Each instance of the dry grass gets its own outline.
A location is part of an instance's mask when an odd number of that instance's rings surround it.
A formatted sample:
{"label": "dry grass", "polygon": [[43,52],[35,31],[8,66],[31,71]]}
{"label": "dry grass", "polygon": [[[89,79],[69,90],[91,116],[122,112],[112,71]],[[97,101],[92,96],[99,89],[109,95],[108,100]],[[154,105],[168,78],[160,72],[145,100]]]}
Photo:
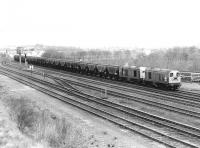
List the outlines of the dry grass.
{"label": "dry grass", "polygon": [[52,113],[48,110],[41,110],[36,104],[36,103],[30,100],[23,98],[15,99],[17,98],[11,98],[6,100],[6,104],[10,109],[10,115],[11,119],[15,121],[17,124],[17,126],[22,133],[35,140],[39,142],[43,142],[48,144],[50,146],[48,147],[57,148],[87,148],[88,143],[88,139],[84,134],[82,130],[76,125],[72,125],[72,123],[67,121],[66,119],[62,117],[58,117]]}
{"label": "dry grass", "polygon": [[[7,88],[6,88],[0,84],[0,97],[4,94],[8,93],[7,92]],[[1,79],[1,78],[0,77],[0,79]]]}

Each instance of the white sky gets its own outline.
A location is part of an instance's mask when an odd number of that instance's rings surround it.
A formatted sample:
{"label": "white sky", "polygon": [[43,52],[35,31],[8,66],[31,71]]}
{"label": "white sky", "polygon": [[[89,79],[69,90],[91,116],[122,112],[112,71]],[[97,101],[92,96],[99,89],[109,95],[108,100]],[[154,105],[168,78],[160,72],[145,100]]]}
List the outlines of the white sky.
{"label": "white sky", "polygon": [[189,46],[193,45],[200,46],[200,4],[199,0],[0,0],[0,47],[12,45],[20,46],[21,45],[32,45],[37,43],[41,44],[50,45],[73,46],[86,48],[101,47],[131,47],[158,48],[178,46]]}

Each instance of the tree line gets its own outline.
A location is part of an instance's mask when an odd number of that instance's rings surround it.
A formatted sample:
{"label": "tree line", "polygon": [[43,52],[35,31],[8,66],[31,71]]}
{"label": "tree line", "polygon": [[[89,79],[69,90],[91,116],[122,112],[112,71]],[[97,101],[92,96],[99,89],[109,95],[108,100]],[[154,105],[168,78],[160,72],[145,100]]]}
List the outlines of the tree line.
{"label": "tree line", "polygon": [[144,53],[139,54],[135,60],[135,64],[139,66],[139,65],[152,67],[156,67],[170,69],[176,69],[182,71],[200,72],[200,49],[196,47],[175,47],[165,50],[159,50],[155,51],[148,55],[142,54]]}
{"label": "tree line", "polygon": [[192,46],[193,47],[176,47],[167,49],[159,50],[153,50],[150,54],[146,54],[142,49],[133,50],[125,49],[121,49],[112,51],[108,50],[93,49],[89,50],[85,50],[79,49],[69,48],[66,50],[58,51],[52,48],[45,51],[43,55],[41,56],[45,57],[52,58],[66,59],[74,61],[82,61],[92,63],[107,64],[123,66],[127,65],[131,66],[136,65],[134,66],[139,66],[154,67],[170,69],[176,69],[181,71],[185,71],[200,72],[200,49],[196,47]]}
{"label": "tree line", "polygon": [[91,63],[108,64],[114,65],[118,65],[122,66],[127,63],[131,63],[131,61],[133,61],[136,56],[138,52],[139,51],[133,50],[126,50],[122,49],[114,51],[104,50],[96,49],[84,50],[80,49],[75,51],[72,49],[67,48],[69,49],[65,51],[58,51],[54,49],[50,49],[46,50],[42,56],[42,57],[53,58],[66,59],[74,61],[82,61]]}

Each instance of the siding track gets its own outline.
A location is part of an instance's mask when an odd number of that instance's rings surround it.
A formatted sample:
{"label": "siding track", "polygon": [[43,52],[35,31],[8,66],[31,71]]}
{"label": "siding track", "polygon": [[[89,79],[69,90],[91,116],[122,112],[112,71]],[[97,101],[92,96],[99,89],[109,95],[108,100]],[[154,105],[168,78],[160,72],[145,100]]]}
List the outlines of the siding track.
{"label": "siding track", "polygon": [[[200,137],[200,130],[196,128],[186,125],[167,120],[147,113],[132,109],[122,105],[116,104],[110,101],[106,100],[78,91],[76,91],[73,87],[67,86],[63,83],[63,87],[47,82],[41,80],[29,75],[29,76],[15,70],[10,69],[2,67],[1,68],[0,72],[10,77],[27,85],[27,84],[34,88],[47,94],[79,108],[100,117],[110,121],[120,126],[129,130],[140,134],[154,141],[156,141],[168,147],[200,147],[200,143],[197,141]],[[75,97],[66,96],[66,94],[70,95]],[[59,82],[62,83],[62,81]]]}

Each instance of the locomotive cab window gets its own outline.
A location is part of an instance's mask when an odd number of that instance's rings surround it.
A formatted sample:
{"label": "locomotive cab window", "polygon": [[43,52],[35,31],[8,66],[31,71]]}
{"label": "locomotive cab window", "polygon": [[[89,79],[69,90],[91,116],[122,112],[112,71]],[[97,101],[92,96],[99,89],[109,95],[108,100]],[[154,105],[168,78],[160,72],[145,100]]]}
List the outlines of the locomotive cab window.
{"label": "locomotive cab window", "polygon": [[176,77],[179,77],[180,75],[181,74],[177,72]]}
{"label": "locomotive cab window", "polygon": [[151,72],[148,72],[148,76],[150,80],[151,78]]}
{"label": "locomotive cab window", "polygon": [[173,73],[170,73],[170,77],[173,77]]}

